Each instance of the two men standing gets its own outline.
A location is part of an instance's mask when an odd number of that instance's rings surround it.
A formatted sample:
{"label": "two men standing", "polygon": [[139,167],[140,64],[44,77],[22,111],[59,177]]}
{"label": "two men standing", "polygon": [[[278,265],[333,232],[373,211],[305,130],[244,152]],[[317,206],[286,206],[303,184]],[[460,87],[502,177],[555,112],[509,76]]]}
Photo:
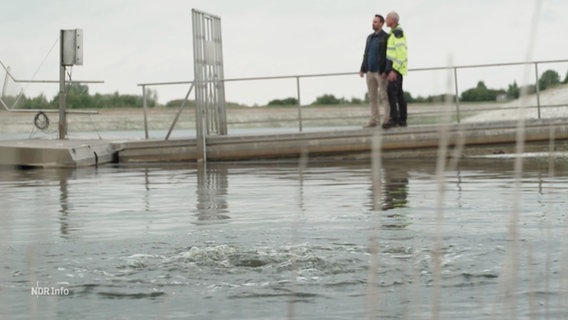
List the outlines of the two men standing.
{"label": "two men standing", "polygon": [[[378,126],[380,117],[379,104],[384,105],[384,114],[382,128],[387,129],[393,127],[407,125],[407,104],[404,96],[403,85],[403,78],[407,73],[407,47],[404,32],[399,24],[399,15],[394,11],[389,13],[385,19],[380,15],[375,15],[372,25],[374,32],[367,37],[363,60],[360,71],[360,77],[366,75],[366,79],[371,109],[371,116],[366,128]],[[385,23],[390,29],[390,35],[381,29]],[[387,96],[389,104],[385,103]]]}

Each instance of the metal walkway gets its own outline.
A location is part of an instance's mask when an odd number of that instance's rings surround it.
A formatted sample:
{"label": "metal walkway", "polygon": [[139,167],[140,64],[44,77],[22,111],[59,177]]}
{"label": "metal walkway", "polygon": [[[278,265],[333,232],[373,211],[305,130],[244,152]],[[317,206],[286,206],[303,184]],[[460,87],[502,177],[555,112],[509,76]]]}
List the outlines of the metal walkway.
{"label": "metal walkway", "polygon": [[[404,128],[343,130],[319,132],[280,134],[257,136],[216,136],[207,138],[208,154],[208,161],[243,161],[296,159],[306,155],[311,159],[370,159],[373,144],[379,140],[383,158],[433,158],[437,156],[441,141],[447,141],[450,157],[463,157],[493,154],[515,153],[518,130],[517,121],[482,124],[455,124],[444,127],[435,125],[413,126]],[[116,141],[94,140],[36,140],[0,141],[0,165],[23,167],[76,167],[100,165],[108,163],[146,163],[195,162],[199,160],[197,143],[196,139],[191,139]],[[525,152],[568,151],[568,119],[526,120],[524,128]],[[443,128],[448,139],[440,139]]]}

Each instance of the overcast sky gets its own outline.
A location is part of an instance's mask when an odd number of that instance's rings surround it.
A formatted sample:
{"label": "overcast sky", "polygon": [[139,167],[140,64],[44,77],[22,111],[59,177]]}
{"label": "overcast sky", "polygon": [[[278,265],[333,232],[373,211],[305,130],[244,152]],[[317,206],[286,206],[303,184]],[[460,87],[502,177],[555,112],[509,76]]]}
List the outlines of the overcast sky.
{"label": "overcast sky", "polygon": [[[15,77],[21,79],[58,80],[59,46],[55,45],[61,29],[84,29],[84,65],[72,67],[72,78],[78,80],[103,80],[104,84],[89,85],[91,93],[141,94],[140,83],[193,80],[191,9],[195,8],[221,17],[225,78],[359,72],[366,37],[371,31],[371,21],[375,13],[385,14],[392,10],[398,11],[408,41],[410,69],[443,66],[568,59],[568,43],[562,39],[568,30],[568,0],[409,0],[387,1],[352,0],[164,0],[160,1],[130,0],[20,0],[3,2],[0,23],[0,60],[10,67]],[[227,84],[226,100],[249,104],[266,104],[269,100],[296,96],[296,79],[272,81],[256,81]],[[366,91],[364,80],[355,75],[339,77],[302,79],[302,102],[307,105],[317,96],[327,93],[346,98],[363,97]],[[473,86],[482,79],[491,87],[505,87],[526,73],[522,67],[496,69],[488,68],[460,72],[459,86],[463,89]],[[428,95],[448,91],[447,72],[410,72],[405,81],[405,89],[415,95]],[[32,84],[24,87],[26,96],[34,96],[41,92],[50,97],[58,91],[57,85]],[[186,86],[175,86],[167,89],[160,87],[158,93],[161,102],[185,96]],[[541,72],[549,68],[556,69],[564,80],[568,63],[539,66]],[[9,83],[8,90],[20,88]]]}

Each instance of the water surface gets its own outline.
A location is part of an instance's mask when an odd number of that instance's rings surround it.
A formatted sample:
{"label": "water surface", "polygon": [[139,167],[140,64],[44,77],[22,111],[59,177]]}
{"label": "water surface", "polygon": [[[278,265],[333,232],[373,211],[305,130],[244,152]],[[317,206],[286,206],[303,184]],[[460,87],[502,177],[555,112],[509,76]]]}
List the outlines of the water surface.
{"label": "water surface", "polygon": [[[521,181],[516,185],[513,160],[506,157],[464,160],[438,177],[434,160],[384,161],[374,189],[370,162],[309,162],[304,166],[295,162],[227,163],[209,164],[204,169],[193,164],[143,165],[110,165],[72,170],[52,169],[28,170],[0,169],[0,191],[2,198],[0,241],[0,319],[357,319],[369,314],[376,318],[430,319],[434,313],[444,319],[533,318],[555,319],[568,317],[567,211],[568,161],[560,156],[554,160],[539,156],[526,158]],[[31,294],[36,287],[63,288],[58,294],[45,295]]]}

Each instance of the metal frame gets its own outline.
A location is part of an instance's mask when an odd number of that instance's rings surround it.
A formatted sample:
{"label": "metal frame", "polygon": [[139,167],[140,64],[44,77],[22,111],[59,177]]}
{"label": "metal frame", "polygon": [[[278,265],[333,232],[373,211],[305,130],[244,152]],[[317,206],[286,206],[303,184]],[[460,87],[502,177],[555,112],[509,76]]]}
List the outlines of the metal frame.
{"label": "metal frame", "polygon": [[197,139],[199,158],[206,162],[206,137],[212,134],[219,135],[227,135],[227,128],[224,83],[221,25],[221,18],[192,8],[192,10],[194,74],[194,82],[196,102],[196,117]]}

